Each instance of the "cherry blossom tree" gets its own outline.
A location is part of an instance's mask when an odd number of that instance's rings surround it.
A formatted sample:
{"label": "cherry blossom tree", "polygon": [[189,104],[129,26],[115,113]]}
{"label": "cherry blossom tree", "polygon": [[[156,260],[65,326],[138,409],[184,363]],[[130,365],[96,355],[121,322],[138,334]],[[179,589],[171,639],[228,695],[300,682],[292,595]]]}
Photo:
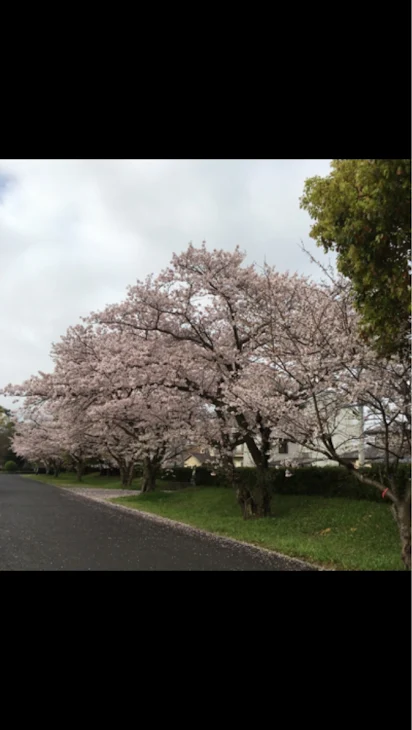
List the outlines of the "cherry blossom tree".
{"label": "cherry blossom tree", "polygon": [[[339,279],[328,284],[317,285],[309,284],[302,287],[293,307],[284,312],[284,304],[273,295],[273,311],[278,311],[276,333],[262,348],[262,357],[258,365],[260,370],[259,383],[265,383],[264,391],[256,389],[254,399],[273,431],[277,428],[290,440],[337,463],[353,473],[360,482],[376,487],[392,504],[392,510],[398,526],[402,545],[402,557],[407,567],[411,566],[411,495],[410,484],[405,490],[401,486],[398,467],[400,460],[410,454],[411,415],[410,398],[410,363],[399,356],[379,358],[362,337],[350,290],[345,280]],[[359,470],[356,460],[345,456],[345,445],[339,438],[340,416],[344,408],[362,406],[380,439],[372,442],[366,428],[360,437],[382,452],[380,473],[371,475]],[[238,397],[250,398],[247,380],[238,385]],[[270,277],[266,277],[269,291],[271,287]]]}
{"label": "cherry blossom tree", "polygon": [[19,413],[14,415],[14,434],[12,440],[13,449],[18,456],[34,464],[37,468],[42,464],[45,468],[47,474],[53,471],[58,478],[65,456],[58,431],[58,425],[55,419],[44,410],[34,413]]}
{"label": "cherry blossom tree", "polygon": [[[305,277],[277,272],[274,267],[244,266],[245,255],[238,251],[207,251],[205,243],[199,248],[190,246],[157,277],[151,276],[129,288],[126,299],[84,319],[82,325],[72,326],[52,349],[54,373],[34,376],[20,386],[8,386],[4,393],[24,398],[27,413],[47,406],[60,451],[70,454],[80,478],[87,458],[94,455],[118,465],[124,485],[130,485],[136,461],[143,463],[143,491],[153,490],[160,465],[168,463],[198,436],[210,443],[227,470],[233,469],[233,449],[245,442],[257,469],[255,486],[239,485],[237,496],[244,518],[270,515],[269,462],[271,447],[283,437],[350,470],[360,481],[375,487],[391,502],[401,537],[403,561],[410,566],[410,487],[401,490],[396,467],[410,449],[410,363],[399,356],[379,359],[363,337],[349,287],[344,279],[316,283]],[[340,434],[340,420],[343,408],[364,408],[367,423],[373,423],[373,444],[383,454],[381,476],[357,469],[356,460],[349,458]],[[26,435],[30,447],[29,425]],[[24,450],[23,439],[17,445]]]}
{"label": "cherry blossom tree", "polygon": [[[204,243],[198,250],[191,245],[181,256],[174,255],[170,266],[157,277],[152,277],[129,288],[126,300],[120,304],[107,307],[102,313],[93,313],[88,322],[100,323],[136,338],[156,343],[158,360],[153,375],[164,387],[175,388],[182,393],[194,394],[213,407],[218,417],[225,426],[228,440],[234,422],[237,431],[236,440],[242,439],[247,445],[261,478],[254,493],[239,493],[239,500],[245,517],[250,515],[263,516],[270,514],[270,496],[264,475],[268,468],[271,430],[259,409],[249,408],[246,413],[243,406],[236,398],[228,403],[227,394],[232,384],[241,381],[243,373],[259,355],[259,350],[267,340],[272,322],[265,279],[255,266],[242,266],[245,256],[238,248],[234,252],[216,251],[208,252]],[[276,285],[278,298],[289,300],[300,278],[272,271],[272,278]]]}
{"label": "cherry blossom tree", "polygon": [[142,491],[154,490],[156,477],[162,464],[174,458],[184,449],[185,443],[194,427],[199,407],[199,400],[194,394],[183,397],[179,391],[163,387],[158,373],[158,342],[132,338],[128,334],[90,325],[70,328],[60,342],[53,346],[56,379],[63,388],[63,399],[65,404],[75,403],[77,408],[86,413],[90,422],[100,429],[100,437],[112,459],[119,465],[124,485],[130,484],[134,465],[137,459],[143,463]]}
{"label": "cherry blossom tree", "polygon": [[[90,434],[90,426],[85,413],[73,408],[73,404],[64,403],[63,398],[64,392],[54,374],[39,373],[37,376],[33,376],[20,385],[9,384],[2,392],[7,395],[15,397],[15,402],[24,401],[19,418],[19,433],[27,435],[31,427],[40,440],[42,431],[47,427],[53,436],[52,440],[46,438],[44,446],[50,446],[58,450],[59,455],[63,455],[73,466],[80,482],[82,478],[87,459],[95,455],[98,444],[98,434]],[[40,460],[44,462],[44,456],[42,451]],[[22,448],[22,439],[18,443]]]}

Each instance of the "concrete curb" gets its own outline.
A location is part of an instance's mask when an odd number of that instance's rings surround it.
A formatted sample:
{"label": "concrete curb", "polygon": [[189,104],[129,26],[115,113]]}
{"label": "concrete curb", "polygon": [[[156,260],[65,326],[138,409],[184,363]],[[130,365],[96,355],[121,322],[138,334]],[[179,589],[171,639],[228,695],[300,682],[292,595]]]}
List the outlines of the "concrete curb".
{"label": "concrete curb", "polygon": [[[304,561],[300,559],[288,556],[277,551],[256,546],[252,544],[221,535],[152,513],[138,509],[116,504],[111,501],[112,497],[106,498],[83,494],[75,493],[72,488],[58,487],[57,488],[69,493],[78,498],[82,498],[90,502],[96,502],[112,509],[116,509],[130,514],[148,519],[159,524],[166,524],[172,527],[178,528],[190,534],[197,534],[230,545],[240,546],[267,556],[275,556],[293,565],[309,568],[314,572],[334,572],[335,569],[322,566]],[[136,496],[140,493],[136,491]]]}

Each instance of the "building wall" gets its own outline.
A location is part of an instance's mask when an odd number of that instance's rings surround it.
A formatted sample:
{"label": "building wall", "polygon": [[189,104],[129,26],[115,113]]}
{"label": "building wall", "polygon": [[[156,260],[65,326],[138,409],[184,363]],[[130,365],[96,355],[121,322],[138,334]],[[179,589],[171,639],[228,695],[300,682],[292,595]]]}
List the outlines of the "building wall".
{"label": "building wall", "polygon": [[194,456],[190,456],[189,458],[184,461],[184,467],[199,467],[201,466],[201,462],[195,457]]}
{"label": "building wall", "polygon": [[[245,443],[236,448],[243,451],[235,451],[234,458],[234,466],[254,467],[255,465],[250,453]],[[280,459],[287,461],[291,460],[295,457],[300,454],[301,447],[294,443],[288,442],[288,454],[279,454],[278,447],[277,445],[272,448],[270,454],[270,459],[276,458],[277,460]]]}
{"label": "building wall", "polygon": [[[338,452],[343,454],[345,452],[357,450],[359,446],[360,425],[359,416],[354,409],[344,408],[339,413],[333,423],[330,424],[333,435],[333,441]],[[270,453],[270,460],[290,462],[298,458],[307,458],[311,460],[312,465],[319,466],[336,465],[336,462],[329,459],[318,452],[288,441],[288,454],[279,453],[279,444],[274,445]],[[255,465],[246,444],[243,444],[235,448],[234,455],[234,466],[254,467]]]}
{"label": "building wall", "polygon": [[[355,451],[359,449],[360,441],[360,420],[359,415],[355,409],[345,408],[339,412],[334,420],[330,425],[333,436],[333,443],[338,453],[342,455],[346,452]],[[329,459],[318,452],[308,449],[302,448],[302,455],[307,455],[313,457],[313,466],[325,466],[336,465],[336,462]],[[320,439],[318,444],[322,446]]]}

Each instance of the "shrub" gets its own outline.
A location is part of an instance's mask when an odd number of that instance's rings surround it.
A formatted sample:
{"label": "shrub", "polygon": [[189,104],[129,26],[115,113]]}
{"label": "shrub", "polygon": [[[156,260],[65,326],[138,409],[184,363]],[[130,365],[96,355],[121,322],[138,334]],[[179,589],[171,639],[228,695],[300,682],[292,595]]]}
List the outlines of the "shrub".
{"label": "shrub", "polygon": [[[343,497],[355,499],[364,499],[378,502],[381,498],[381,492],[372,486],[363,484],[351,473],[343,467],[338,466],[310,467],[289,468],[292,476],[286,477],[286,468],[269,468],[267,475],[270,492],[282,494],[311,495],[321,495],[327,497]],[[410,479],[410,464],[399,464],[395,475],[396,489],[399,495],[403,494]],[[255,486],[258,476],[258,470],[252,467],[236,468],[236,481],[251,487]],[[366,468],[362,471],[368,476],[380,479],[382,467],[376,464],[370,468]],[[385,478],[383,483],[389,487]]]}
{"label": "shrub", "polygon": [[[318,495],[328,497],[343,497],[353,499],[361,499],[379,502],[381,498],[381,492],[372,486],[361,483],[354,474],[337,465],[320,467],[294,467],[289,470],[293,476],[287,477],[285,468],[269,468],[266,474],[266,479],[271,493],[302,495]],[[214,486],[231,487],[222,470],[203,467],[198,467],[196,471],[196,485],[201,486]],[[176,488],[183,488],[190,485],[192,474],[192,469],[188,467],[176,467],[168,469],[162,469],[158,479],[176,484]],[[235,486],[242,484],[253,489],[259,477],[259,471],[253,467],[239,467],[234,469],[235,479]],[[409,464],[399,464],[395,475],[396,489],[401,497],[409,482],[411,473]],[[382,466],[375,464],[370,468],[365,468],[362,472],[381,481],[382,477]],[[386,479],[383,480],[385,486],[390,486]]]}
{"label": "shrub", "polygon": [[190,483],[192,472],[191,468],[177,467],[171,467],[166,469],[162,469],[159,473],[158,478],[159,480],[168,481],[170,482],[175,481],[181,483]]}
{"label": "shrub", "polygon": [[[389,473],[389,479],[382,474],[382,466],[375,465],[367,471],[377,478],[382,480],[388,488],[394,488],[396,494],[402,498],[405,494],[406,490],[410,483],[411,477],[411,465],[406,463],[402,463],[398,465],[397,469]],[[394,478],[395,486],[391,483],[391,477]]]}
{"label": "shrub", "polygon": [[204,467],[200,467],[196,469],[196,484],[206,486],[222,486],[226,483],[222,471],[218,469]]}
{"label": "shrub", "polygon": [[[214,470],[212,467],[196,467],[196,484],[200,486],[225,486],[223,478],[219,471]],[[174,467],[167,469],[163,469],[159,475],[159,479],[164,481],[181,483],[182,484],[190,484],[192,476],[192,468],[188,467]]]}
{"label": "shrub", "polygon": [[4,466],[5,471],[10,472],[15,472],[17,468],[17,466],[16,462],[9,460],[11,461],[7,461]]}

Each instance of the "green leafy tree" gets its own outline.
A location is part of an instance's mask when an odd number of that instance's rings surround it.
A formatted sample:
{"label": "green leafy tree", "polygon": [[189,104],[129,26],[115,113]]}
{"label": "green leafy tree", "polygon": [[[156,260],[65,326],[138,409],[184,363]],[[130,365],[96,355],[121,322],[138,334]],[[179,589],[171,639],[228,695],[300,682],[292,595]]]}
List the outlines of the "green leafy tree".
{"label": "green leafy tree", "polygon": [[11,461],[11,460],[6,462],[4,467],[5,471],[9,472],[13,472],[17,470],[17,465],[15,461]]}
{"label": "green leafy tree", "polygon": [[8,461],[15,461],[21,466],[22,460],[17,457],[12,448],[11,441],[14,431],[14,425],[11,419],[11,414],[9,410],[0,406],[0,466],[5,464]]}
{"label": "green leafy tree", "polygon": [[380,355],[391,355],[408,349],[411,295],[410,284],[411,212],[411,161],[390,159],[370,160],[332,160],[330,175],[324,178],[318,176],[306,179],[301,205],[315,221],[310,234],[325,251],[334,250],[337,254],[337,263],[339,271],[351,280],[358,309],[361,315],[365,337],[369,337]]}

